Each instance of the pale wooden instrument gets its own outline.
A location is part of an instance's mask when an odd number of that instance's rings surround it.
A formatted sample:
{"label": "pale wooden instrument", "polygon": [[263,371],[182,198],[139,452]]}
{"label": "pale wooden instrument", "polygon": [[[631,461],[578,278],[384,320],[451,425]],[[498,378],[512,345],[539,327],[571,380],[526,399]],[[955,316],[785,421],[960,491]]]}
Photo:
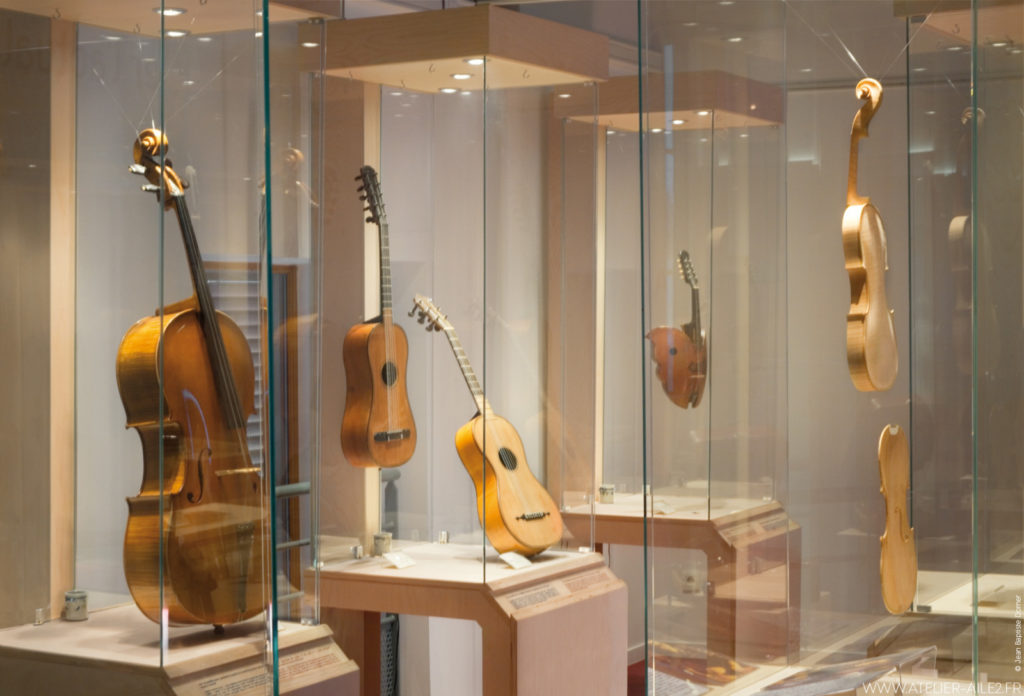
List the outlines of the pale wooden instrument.
{"label": "pale wooden instrument", "polygon": [[879,439],[878,455],[881,489],[886,505],[886,521],[885,530],[881,537],[880,575],[883,601],[888,611],[893,614],[902,614],[910,608],[916,592],[917,582],[917,561],[914,531],[910,525],[907,503],[907,495],[909,487],[909,448],[904,430],[895,424],[884,427]]}
{"label": "pale wooden instrument", "polygon": [[849,275],[851,294],[851,303],[847,319],[847,353],[849,370],[854,386],[860,391],[883,391],[892,387],[898,371],[898,356],[893,315],[886,297],[885,272],[888,268],[886,237],[882,218],[868,198],[859,196],[857,190],[858,151],[860,139],[868,136],[868,124],[881,104],[882,88],[879,82],[869,77],[859,81],[856,89],[858,98],[865,100],[854,119],[851,131],[847,202],[842,224],[842,235],[846,269]]}
{"label": "pale wooden instrument", "polygon": [[477,415],[458,430],[455,439],[457,451],[475,486],[477,499],[478,516],[493,547],[500,553],[515,551],[528,556],[534,555],[559,542],[562,536],[563,522],[557,506],[547,491],[531,473],[519,434],[507,420],[494,414],[457,335],[453,326],[429,298],[416,294],[412,315],[419,311],[419,321],[426,324],[428,330],[443,331],[448,339],[478,410]]}

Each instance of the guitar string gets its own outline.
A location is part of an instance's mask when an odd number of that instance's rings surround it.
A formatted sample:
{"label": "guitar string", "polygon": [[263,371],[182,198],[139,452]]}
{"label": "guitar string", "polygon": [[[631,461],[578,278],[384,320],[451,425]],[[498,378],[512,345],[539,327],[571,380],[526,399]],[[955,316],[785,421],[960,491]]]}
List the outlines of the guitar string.
{"label": "guitar string", "polygon": [[[389,369],[394,353],[393,339],[392,335],[393,325],[391,293],[390,260],[386,215],[378,178],[374,174],[369,181],[365,181],[366,191],[371,198],[371,205],[377,207],[373,215],[377,218],[379,253],[381,312],[384,331],[385,353],[384,375],[386,388],[387,424],[387,437],[390,438],[398,418],[394,413],[395,408],[390,390],[393,384],[388,384],[387,377],[391,374]],[[385,276],[387,280],[387,309],[385,309]],[[397,364],[395,370],[395,382],[397,382]]]}

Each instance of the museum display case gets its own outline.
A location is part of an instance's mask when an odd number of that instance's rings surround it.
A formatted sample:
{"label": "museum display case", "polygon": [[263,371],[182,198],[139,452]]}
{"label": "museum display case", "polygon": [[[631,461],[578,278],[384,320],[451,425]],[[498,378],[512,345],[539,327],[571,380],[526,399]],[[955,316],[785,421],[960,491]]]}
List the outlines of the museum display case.
{"label": "museum display case", "polygon": [[1022,307],[1022,150],[1024,3],[1020,0],[562,0],[517,3],[458,0],[183,0],[173,3],[0,0],[0,220],[6,450],[0,536],[3,551],[0,666],[20,682],[85,693],[234,688],[277,694],[313,684],[359,694],[814,692],[1020,686],[1022,486],[1017,457]]}

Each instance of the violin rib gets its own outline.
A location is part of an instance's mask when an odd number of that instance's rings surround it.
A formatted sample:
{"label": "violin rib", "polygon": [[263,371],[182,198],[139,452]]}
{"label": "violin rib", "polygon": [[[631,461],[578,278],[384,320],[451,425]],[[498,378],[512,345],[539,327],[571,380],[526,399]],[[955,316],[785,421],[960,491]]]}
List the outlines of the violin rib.
{"label": "violin rib", "polygon": [[898,426],[886,426],[880,435],[878,449],[879,470],[881,482],[880,491],[885,500],[886,508],[885,530],[880,539],[880,576],[883,601],[888,611],[893,614],[903,614],[910,608],[916,593],[918,571],[914,530],[910,526],[907,496],[909,485],[909,448],[904,430]]}

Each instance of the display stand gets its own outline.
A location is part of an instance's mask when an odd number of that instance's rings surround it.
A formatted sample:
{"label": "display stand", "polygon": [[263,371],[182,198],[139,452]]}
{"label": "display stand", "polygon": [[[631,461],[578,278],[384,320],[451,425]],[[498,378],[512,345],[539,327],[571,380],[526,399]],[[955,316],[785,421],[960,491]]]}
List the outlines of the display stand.
{"label": "display stand", "polygon": [[[707,557],[707,652],[709,667],[719,667],[729,674],[735,673],[734,660],[750,659],[759,661],[780,657],[796,657],[799,647],[800,560],[800,530],[779,503],[744,500],[721,500],[722,505],[709,511],[707,498],[658,496],[646,506],[649,517],[645,520],[641,495],[617,495],[615,504],[594,504],[594,544],[644,545],[644,525],[649,522],[645,543],[654,547],[701,550]],[[592,519],[590,505],[562,512],[566,527],[575,536],[589,539]]]}
{"label": "display stand", "polygon": [[528,568],[513,571],[490,550],[482,564],[482,546],[456,544],[395,544],[395,548],[414,560],[415,565],[398,570],[379,557],[325,564],[320,573],[322,618],[336,628],[335,638],[346,652],[361,662],[364,696],[379,693],[380,612],[474,620],[481,626],[483,647],[483,693],[487,696],[539,696],[549,694],[623,694],[626,689],[626,585],[612,574],[599,554],[548,551],[536,557]]}
{"label": "display stand", "polygon": [[[28,625],[0,631],[0,668],[6,693],[75,694],[79,696],[173,694],[177,696],[256,696],[264,694],[271,677],[263,658],[266,642],[263,622],[254,620],[225,627],[224,635],[215,635],[211,626],[172,629],[165,661],[160,663],[159,628],[144,617],[134,605],[124,605],[92,612],[86,622],[55,620],[39,626]],[[353,695],[358,692],[358,667],[333,643],[329,627],[279,623],[279,693],[300,696]]]}

